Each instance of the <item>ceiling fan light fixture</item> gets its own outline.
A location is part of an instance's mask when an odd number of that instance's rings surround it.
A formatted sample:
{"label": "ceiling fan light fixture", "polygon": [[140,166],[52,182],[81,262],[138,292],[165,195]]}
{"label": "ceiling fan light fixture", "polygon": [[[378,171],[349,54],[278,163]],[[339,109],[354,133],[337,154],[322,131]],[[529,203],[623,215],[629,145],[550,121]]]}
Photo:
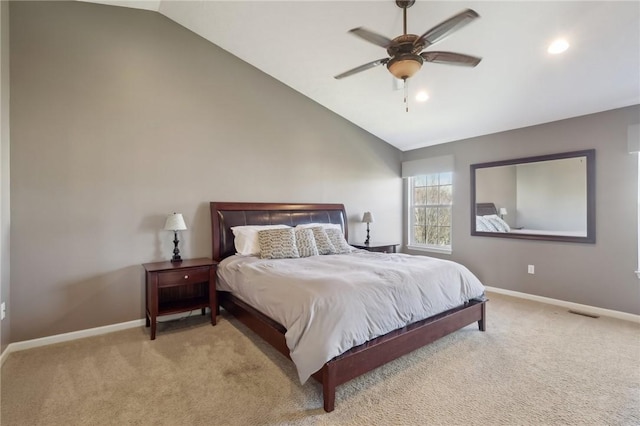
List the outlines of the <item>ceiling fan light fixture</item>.
{"label": "ceiling fan light fixture", "polygon": [[407,54],[394,57],[387,63],[387,67],[391,74],[398,79],[405,80],[412,77],[418,71],[419,71],[423,63],[423,60],[421,56],[412,54]]}

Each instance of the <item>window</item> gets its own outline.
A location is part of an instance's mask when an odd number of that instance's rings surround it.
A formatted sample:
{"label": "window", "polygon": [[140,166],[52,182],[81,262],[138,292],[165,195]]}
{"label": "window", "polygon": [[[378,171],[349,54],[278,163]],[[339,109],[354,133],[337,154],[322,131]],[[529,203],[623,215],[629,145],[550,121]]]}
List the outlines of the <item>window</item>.
{"label": "window", "polygon": [[451,228],[452,218],[453,172],[442,172],[415,176],[409,178],[409,243],[409,247],[451,253]]}
{"label": "window", "polygon": [[638,258],[637,269],[635,272],[637,277],[640,279],[640,155],[638,155],[638,205],[637,209],[638,219],[638,239],[637,237],[638,245]]}
{"label": "window", "polygon": [[637,228],[638,236],[638,260],[637,269],[635,272],[638,278],[640,279],[640,153],[640,124],[633,124],[628,127],[628,151],[629,153],[638,155],[638,208],[637,212],[638,216],[638,230]]}

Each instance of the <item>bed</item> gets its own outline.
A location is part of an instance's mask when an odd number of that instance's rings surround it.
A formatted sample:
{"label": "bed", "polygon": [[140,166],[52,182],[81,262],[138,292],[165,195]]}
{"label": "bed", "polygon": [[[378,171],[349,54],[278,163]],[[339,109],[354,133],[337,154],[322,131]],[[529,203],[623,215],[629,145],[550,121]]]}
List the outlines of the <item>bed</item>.
{"label": "bed", "polygon": [[[336,387],[348,381],[470,324],[477,322],[479,329],[484,332],[486,321],[486,299],[482,296],[465,301],[454,307],[387,332],[348,349],[326,361],[311,376],[322,384],[324,411],[334,411]],[[235,262],[234,232],[230,229],[235,226],[284,224],[289,226],[310,223],[337,224],[348,237],[346,214],[343,204],[303,204],[210,202],[213,258],[221,264]],[[284,321],[278,321],[265,313],[268,309],[255,307],[243,294],[220,290],[218,299],[221,306],[285,356],[297,362],[292,356],[293,352],[287,343],[288,329],[283,325]],[[397,256],[392,254],[366,253],[354,253],[353,258],[369,259],[367,256]],[[400,260],[405,260],[411,256],[398,254]],[[314,256],[320,260],[325,256]]]}

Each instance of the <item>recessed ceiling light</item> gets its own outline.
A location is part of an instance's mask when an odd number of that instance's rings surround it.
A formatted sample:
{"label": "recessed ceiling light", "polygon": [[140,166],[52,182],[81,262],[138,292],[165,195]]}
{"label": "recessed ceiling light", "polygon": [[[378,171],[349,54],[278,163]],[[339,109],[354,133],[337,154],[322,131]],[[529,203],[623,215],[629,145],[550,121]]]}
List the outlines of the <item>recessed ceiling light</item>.
{"label": "recessed ceiling light", "polygon": [[429,96],[426,91],[421,91],[417,93],[415,99],[419,102],[424,102],[428,100],[429,98]]}
{"label": "recessed ceiling light", "polygon": [[553,54],[557,54],[561,53],[565,51],[569,48],[569,43],[564,39],[556,39],[558,40],[553,41],[548,48],[548,53]]}

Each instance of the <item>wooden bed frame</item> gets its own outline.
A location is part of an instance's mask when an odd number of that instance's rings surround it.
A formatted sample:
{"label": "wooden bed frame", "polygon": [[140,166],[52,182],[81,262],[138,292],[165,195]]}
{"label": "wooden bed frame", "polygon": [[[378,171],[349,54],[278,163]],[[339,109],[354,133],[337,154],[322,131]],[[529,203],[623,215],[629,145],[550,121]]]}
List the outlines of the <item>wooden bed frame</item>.
{"label": "wooden bed frame", "polygon": [[[485,332],[486,320],[485,300],[473,300],[458,307],[383,335],[351,349],[327,362],[313,377],[323,385],[324,410],[330,412],[335,409],[335,391],[337,386],[387,363],[477,321],[480,330]],[[303,223],[336,223],[342,226],[346,239],[348,235],[346,212],[343,204],[306,204],[210,202],[213,256],[214,260],[219,261],[235,253],[231,226],[248,225],[285,224],[293,226]],[[227,292],[220,292],[218,299],[221,306],[288,358],[290,357],[284,334],[286,330],[283,326]]]}

